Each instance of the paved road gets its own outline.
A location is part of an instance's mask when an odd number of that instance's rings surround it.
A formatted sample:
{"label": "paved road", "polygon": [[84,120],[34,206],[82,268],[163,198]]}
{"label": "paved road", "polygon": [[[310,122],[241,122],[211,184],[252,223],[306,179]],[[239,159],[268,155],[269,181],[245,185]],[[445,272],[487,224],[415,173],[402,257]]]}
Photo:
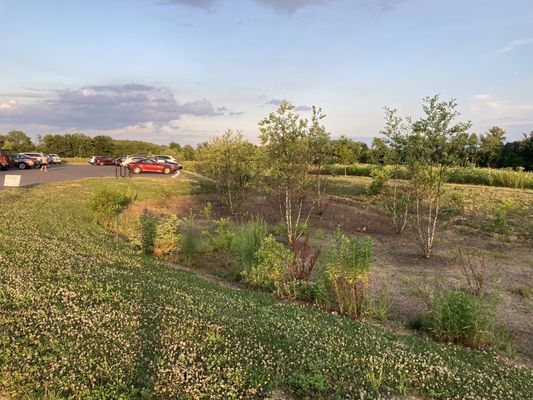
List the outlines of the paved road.
{"label": "paved road", "polygon": [[[115,166],[109,166],[75,165],[60,165],[50,167],[47,172],[42,172],[37,169],[20,170],[14,169],[10,169],[6,171],[0,171],[0,190],[4,189],[4,181],[6,175],[20,175],[21,179],[20,186],[26,186],[44,183],[56,182],[80,179],[90,177],[115,177]],[[147,173],[139,175],[141,176],[168,178],[170,177],[163,174],[150,174]]]}

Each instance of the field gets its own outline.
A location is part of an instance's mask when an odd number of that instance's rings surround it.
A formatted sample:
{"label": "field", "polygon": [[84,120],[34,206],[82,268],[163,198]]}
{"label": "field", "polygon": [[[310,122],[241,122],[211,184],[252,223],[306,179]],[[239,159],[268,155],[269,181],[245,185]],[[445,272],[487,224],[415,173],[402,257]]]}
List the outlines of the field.
{"label": "field", "polygon": [[[95,221],[85,205],[91,194],[103,187],[117,187],[124,192],[136,192],[136,200],[122,216],[122,223],[146,208],[168,208],[183,216],[213,201],[215,214],[225,212],[214,201],[200,178],[191,175],[178,180],[159,181],[146,178],[119,182],[113,179],[91,179],[0,193],[0,294],[0,395],[10,398],[84,398],[88,399],[181,398],[227,399],[232,398],[386,398],[521,399],[531,397],[533,373],[523,359],[511,359],[493,352],[474,351],[458,346],[440,344],[407,332],[402,333],[394,326],[358,322],[297,302],[279,301],[270,295],[222,280],[200,265],[191,273],[176,264],[141,254],[125,237]],[[380,248],[392,235],[367,222],[370,211],[362,209],[346,228],[360,235],[362,231],[383,238]],[[336,192],[358,201],[358,184],[336,185]],[[414,276],[429,267],[419,259],[406,273]],[[376,274],[397,276],[401,268],[383,265]],[[498,248],[496,259],[508,256],[507,243]],[[427,273],[441,268],[447,271],[448,265],[438,266],[439,254]],[[329,207],[340,210],[352,205],[336,202]],[[417,259],[405,248],[406,264]],[[531,255],[524,251],[520,257],[528,257],[531,268]],[[520,299],[508,306],[514,310]],[[402,246],[399,238],[393,246]],[[514,256],[509,265],[515,266]]]}

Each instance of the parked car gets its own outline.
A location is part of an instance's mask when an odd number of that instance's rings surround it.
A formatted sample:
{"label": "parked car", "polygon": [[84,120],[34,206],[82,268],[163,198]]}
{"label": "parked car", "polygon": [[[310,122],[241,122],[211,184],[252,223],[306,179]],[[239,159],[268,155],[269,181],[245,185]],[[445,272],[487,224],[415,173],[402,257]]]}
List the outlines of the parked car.
{"label": "parked car", "polygon": [[179,169],[176,164],[168,163],[159,163],[152,159],[148,158],[144,158],[144,159],[133,161],[127,164],[128,169],[135,174],[139,174],[143,172],[155,172],[167,174],[174,173]]}
{"label": "parked car", "polygon": [[182,165],[173,157],[172,156],[160,155],[153,155],[155,156],[150,156],[149,158],[154,160],[159,163],[167,163],[176,164],[178,167],[178,169],[182,169]]}
{"label": "parked car", "polygon": [[36,165],[34,158],[24,154],[15,154],[11,159],[11,166],[12,166],[21,170],[27,169],[30,168],[37,166]]}
{"label": "parked car", "polygon": [[126,156],[122,161],[120,165],[125,166],[129,165],[132,162],[148,159],[148,157],[144,156]]}
{"label": "parked car", "polygon": [[50,158],[51,157],[53,165],[54,164],[61,164],[61,160],[58,154],[49,154]]}
{"label": "parked car", "polygon": [[11,160],[10,153],[6,151],[0,151],[0,170],[4,169],[8,169],[11,163]]}
{"label": "parked car", "polygon": [[41,164],[41,160],[44,153],[40,153],[33,152],[29,153],[20,153],[22,154],[30,157],[34,159],[35,165],[36,168],[40,168]]}
{"label": "parked car", "polygon": [[103,156],[94,156],[89,159],[89,164],[101,166],[106,165],[114,165],[113,161],[115,160],[111,157]]}

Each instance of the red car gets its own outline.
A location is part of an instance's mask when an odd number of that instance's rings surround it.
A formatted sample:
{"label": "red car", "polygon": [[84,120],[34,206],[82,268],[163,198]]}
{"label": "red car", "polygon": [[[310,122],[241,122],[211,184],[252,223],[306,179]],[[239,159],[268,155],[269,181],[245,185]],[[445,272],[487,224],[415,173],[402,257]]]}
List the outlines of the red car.
{"label": "red car", "polygon": [[142,172],[155,172],[167,174],[173,173],[178,170],[178,165],[174,164],[166,163],[159,163],[151,159],[147,158],[131,162],[126,166],[130,171],[136,174],[140,174]]}
{"label": "red car", "polygon": [[89,164],[101,166],[106,165],[114,165],[114,159],[110,157],[102,156],[94,156],[89,159]]}
{"label": "red car", "polygon": [[11,161],[10,154],[6,151],[0,151],[0,170],[4,169],[8,169],[11,163]]}

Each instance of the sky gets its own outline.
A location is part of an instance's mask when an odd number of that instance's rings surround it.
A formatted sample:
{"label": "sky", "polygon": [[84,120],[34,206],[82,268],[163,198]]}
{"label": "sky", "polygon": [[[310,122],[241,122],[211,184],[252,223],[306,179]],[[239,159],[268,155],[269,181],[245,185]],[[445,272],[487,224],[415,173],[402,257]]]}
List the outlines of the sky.
{"label": "sky", "polygon": [[197,144],[229,129],[240,130],[252,141],[257,141],[259,121],[275,110],[282,99],[292,102],[301,116],[309,119],[311,105],[320,106],[327,117],[323,122],[334,138],[343,135],[367,142],[383,128],[383,106],[397,108],[402,115],[420,117],[422,98],[440,93],[442,100],[456,99],[461,120],[473,121],[472,132],[483,133],[495,125],[505,128],[508,140],[515,140],[533,129],[533,0],[104,0],[0,0],[0,134],[18,128],[31,136],[77,132],[109,135],[118,139],[138,139],[158,143]]}

